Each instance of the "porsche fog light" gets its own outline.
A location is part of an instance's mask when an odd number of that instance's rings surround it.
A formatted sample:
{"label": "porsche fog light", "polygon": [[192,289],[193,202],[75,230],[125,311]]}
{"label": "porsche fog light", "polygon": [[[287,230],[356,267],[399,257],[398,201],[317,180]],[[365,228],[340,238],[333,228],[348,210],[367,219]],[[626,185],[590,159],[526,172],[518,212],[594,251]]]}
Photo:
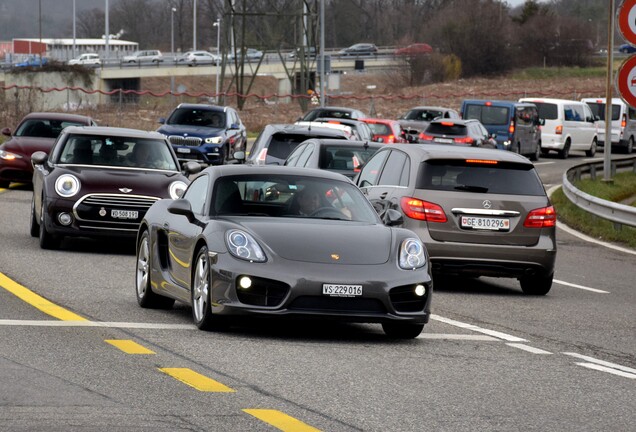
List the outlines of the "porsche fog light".
{"label": "porsche fog light", "polygon": [[240,230],[232,230],[227,232],[226,239],[228,250],[232,255],[238,258],[252,262],[266,262],[266,257],[260,246],[250,234]]}
{"label": "porsche fog light", "polygon": [[251,279],[247,276],[242,276],[239,280],[239,286],[244,289],[247,289],[251,287],[252,283]]}
{"label": "porsche fog light", "polygon": [[414,291],[417,296],[424,296],[426,293],[426,289],[424,285],[420,284],[416,285],[416,286]]}
{"label": "porsche fog light", "polygon": [[79,191],[80,187],[80,182],[75,176],[68,174],[64,174],[57,179],[55,183],[55,189],[58,194],[63,197],[71,197],[75,195]]}
{"label": "porsche fog light", "polygon": [[181,181],[174,181],[169,187],[169,193],[171,198],[173,199],[177,199],[181,197],[185,191],[187,187],[186,183],[185,183]]}
{"label": "porsche fog light", "polygon": [[58,221],[61,225],[66,226],[70,225],[72,222],[72,216],[68,213],[59,213],[57,217]]}
{"label": "porsche fog light", "polygon": [[409,238],[401,242],[399,254],[399,266],[403,269],[416,269],[426,265],[426,258],[424,246],[419,239]]}

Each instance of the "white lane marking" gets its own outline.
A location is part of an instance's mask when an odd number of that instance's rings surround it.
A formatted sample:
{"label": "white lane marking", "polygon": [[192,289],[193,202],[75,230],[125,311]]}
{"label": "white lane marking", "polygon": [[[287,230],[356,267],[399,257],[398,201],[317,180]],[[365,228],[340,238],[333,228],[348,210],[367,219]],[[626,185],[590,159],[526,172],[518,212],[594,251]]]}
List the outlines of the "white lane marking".
{"label": "white lane marking", "polygon": [[532,165],[536,165],[534,166],[542,165],[546,165],[553,164],[556,162],[550,161],[547,161],[543,162],[537,162]]}
{"label": "white lane marking", "polygon": [[486,334],[492,336],[496,338],[505,340],[511,342],[527,342],[526,339],[521,338],[504,333],[492,330],[482,328],[471,324],[465,323],[436,315],[432,314],[431,319],[451,325],[462,328]]}
{"label": "white lane marking", "polygon": [[456,340],[479,341],[499,341],[499,339],[490,336],[482,335],[475,335],[453,334],[421,334],[416,338],[427,339],[431,339]]}
{"label": "white lane marking", "polygon": [[177,330],[194,330],[197,328],[193,325],[185,324],[159,324],[147,323],[113,322],[78,321],[53,321],[31,320],[10,320],[4,319],[0,321],[0,325],[9,326],[36,326],[59,327],[95,327],[118,328],[156,329]]}
{"label": "white lane marking", "polygon": [[543,355],[553,354],[553,353],[527,345],[518,343],[506,343],[506,345],[526,351],[531,353],[538,354],[545,354]]}
{"label": "white lane marking", "polygon": [[623,377],[632,379],[636,379],[636,374],[633,374],[624,372],[592,363],[582,363],[576,362],[577,365],[585,367],[591,369],[599,371],[605,372]]}
{"label": "white lane marking", "polygon": [[594,238],[581,233],[571,228],[559,221],[557,221],[557,225],[558,229],[562,230],[583,240],[593,243],[628,254],[636,255],[636,250],[629,249],[616,245],[601,241]]}
{"label": "white lane marking", "polygon": [[610,293],[610,292],[598,289],[592,288],[587,287],[555,279],[554,278],[553,282],[563,285],[575,288],[589,291],[599,293]]}
{"label": "white lane marking", "polygon": [[636,370],[628,367],[613,363],[605,361],[591,357],[576,353],[568,352],[563,352],[563,354],[575,357],[584,360],[588,362],[593,363],[611,368],[617,370],[632,374],[636,374]]}

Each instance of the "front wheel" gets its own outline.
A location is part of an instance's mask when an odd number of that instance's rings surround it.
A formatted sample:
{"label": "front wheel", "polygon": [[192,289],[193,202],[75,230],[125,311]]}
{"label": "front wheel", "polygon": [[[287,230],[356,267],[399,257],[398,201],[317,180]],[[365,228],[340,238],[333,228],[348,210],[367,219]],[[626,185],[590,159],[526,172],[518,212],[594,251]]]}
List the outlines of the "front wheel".
{"label": "front wheel", "polygon": [[175,300],[159,295],[152,291],[150,274],[152,264],[151,255],[150,236],[148,231],[144,231],[141,236],[138,246],[137,251],[136,276],[135,280],[136,284],[136,295],[138,303],[142,308],[151,308],[168,309],[173,306]]}
{"label": "front wheel", "polygon": [[568,139],[565,143],[563,149],[559,151],[559,157],[562,159],[567,159],[569,155],[570,147],[570,140]]}
{"label": "front wheel", "polygon": [[45,211],[44,206],[42,204],[41,213],[41,217],[39,225],[39,238],[40,248],[45,249],[52,250],[59,249],[61,242],[61,238],[50,233],[46,229],[46,223],[48,220],[48,216]]}
{"label": "front wheel", "polygon": [[10,183],[9,181],[2,181],[4,180],[0,181],[0,188],[1,188],[5,189],[9,187]]}
{"label": "front wheel", "polygon": [[528,295],[537,296],[546,295],[550,291],[553,280],[553,273],[547,276],[543,275],[537,275],[524,277],[520,278],[520,282],[521,288],[524,294]]}
{"label": "front wheel", "polygon": [[389,322],[385,323],[382,323],[383,330],[388,337],[395,339],[412,339],[417,337],[422,331],[424,327],[424,324],[417,324],[398,322]]}
{"label": "front wheel", "polygon": [[38,237],[39,235],[40,229],[40,225],[36,218],[35,207],[35,201],[36,200],[32,199],[30,214],[30,233],[31,237]]}
{"label": "front wheel", "polygon": [[630,137],[628,141],[628,143],[625,149],[624,150],[626,154],[630,154],[633,152],[634,144],[634,138],[632,137]]}
{"label": "front wheel", "polygon": [[539,141],[536,145],[536,147],[534,153],[531,155],[530,160],[534,161],[538,161],[540,157],[541,151],[541,144]]}
{"label": "front wheel", "polygon": [[191,289],[192,309],[194,322],[197,327],[202,330],[222,330],[226,328],[226,323],[222,317],[214,317],[211,308],[211,301],[212,295],[211,291],[212,283],[210,267],[208,256],[208,248],[203,246],[199,251],[196,257],[195,265],[191,279]]}
{"label": "front wheel", "polygon": [[594,139],[591,146],[589,150],[586,151],[586,156],[591,157],[592,157],[596,154],[597,148],[597,141],[598,140]]}

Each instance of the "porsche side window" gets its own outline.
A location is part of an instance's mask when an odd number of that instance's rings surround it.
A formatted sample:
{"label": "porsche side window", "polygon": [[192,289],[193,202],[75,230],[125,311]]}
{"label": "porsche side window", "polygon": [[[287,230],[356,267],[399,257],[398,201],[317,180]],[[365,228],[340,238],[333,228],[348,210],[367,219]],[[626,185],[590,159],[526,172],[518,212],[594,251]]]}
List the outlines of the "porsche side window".
{"label": "porsche side window", "polygon": [[195,214],[203,214],[204,212],[207,192],[207,188],[208,180],[207,176],[203,176],[196,179],[191,183],[186,191],[183,196],[183,198],[190,202],[192,210]]}

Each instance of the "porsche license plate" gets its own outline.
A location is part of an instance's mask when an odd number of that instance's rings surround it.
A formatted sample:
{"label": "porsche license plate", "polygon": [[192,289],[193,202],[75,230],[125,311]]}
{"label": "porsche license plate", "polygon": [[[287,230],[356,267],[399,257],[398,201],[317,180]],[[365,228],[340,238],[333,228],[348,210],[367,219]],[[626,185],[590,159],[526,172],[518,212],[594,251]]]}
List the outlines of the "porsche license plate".
{"label": "porsche license plate", "polygon": [[502,218],[474,217],[470,216],[461,216],[461,227],[464,228],[478,229],[483,230],[504,231],[508,231],[510,228],[510,220]]}
{"label": "porsche license plate", "polygon": [[323,295],[343,297],[351,297],[362,296],[363,288],[362,290],[362,285],[355,285],[333,284],[323,284]]}
{"label": "porsche license plate", "polygon": [[119,219],[137,219],[138,217],[138,211],[118,210],[111,210],[111,217]]}

